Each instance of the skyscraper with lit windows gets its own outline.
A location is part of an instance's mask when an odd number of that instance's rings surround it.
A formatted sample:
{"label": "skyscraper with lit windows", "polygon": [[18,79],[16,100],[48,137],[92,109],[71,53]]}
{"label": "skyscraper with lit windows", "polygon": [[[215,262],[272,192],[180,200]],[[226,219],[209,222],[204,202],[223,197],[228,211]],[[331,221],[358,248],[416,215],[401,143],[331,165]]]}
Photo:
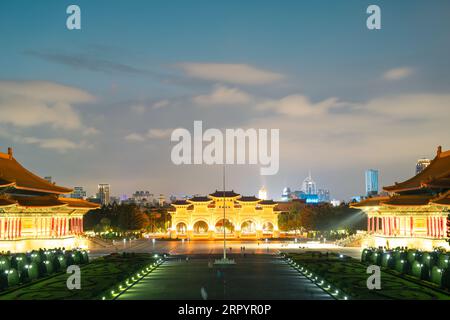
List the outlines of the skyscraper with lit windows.
{"label": "skyscraper with lit windows", "polygon": [[378,170],[373,169],[369,169],[365,171],[365,179],[366,195],[369,196],[373,196],[378,194],[379,187],[378,180],[379,173]]}

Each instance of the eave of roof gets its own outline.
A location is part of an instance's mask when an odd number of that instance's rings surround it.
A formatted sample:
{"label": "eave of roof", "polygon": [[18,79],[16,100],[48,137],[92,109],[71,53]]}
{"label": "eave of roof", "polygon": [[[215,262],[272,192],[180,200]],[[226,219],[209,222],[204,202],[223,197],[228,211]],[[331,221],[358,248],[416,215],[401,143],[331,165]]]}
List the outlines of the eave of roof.
{"label": "eave of roof", "polygon": [[215,192],[209,195],[210,197],[217,198],[223,198],[225,195],[225,198],[236,198],[240,197],[240,194],[235,193],[233,190],[229,191],[220,191],[216,190]]}
{"label": "eave of roof", "polygon": [[238,202],[254,202],[256,203],[261,201],[261,199],[257,198],[254,196],[243,196],[236,200]]}
{"label": "eave of roof", "polygon": [[443,152],[441,147],[438,147],[437,155],[431,162],[423,171],[411,178],[400,183],[396,183],[393,185],[384,187],[383,190],[390,192],[403,192],[422,189],[427,188],[433,188],[433,185],[438,184],[440,179],[447,180],[450,176],[450,150]]}
{"label": "eave of roof", "polygon": [[42,178],[39,177],[22,166],[12,155],[0,153],[0,186],[13,186],[17,189],[57,194],[63,194],[72,192],[72,189],[58,186],[51,183]]}

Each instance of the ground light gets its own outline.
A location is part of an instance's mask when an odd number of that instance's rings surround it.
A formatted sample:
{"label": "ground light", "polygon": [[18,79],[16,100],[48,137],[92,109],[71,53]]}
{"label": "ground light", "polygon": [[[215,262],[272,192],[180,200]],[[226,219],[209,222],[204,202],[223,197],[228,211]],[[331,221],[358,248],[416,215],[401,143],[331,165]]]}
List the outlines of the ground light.
{"label": "ground light", "polygon": [[164,262],[160,257],[155,263],[149,265],[142,270],[136,272],[136,274],[127,279],[123,285],[121,284],[118,285],[118,291],[114,290],[111,290],[109,295],[106,295],[102,296],[101,300],[112,300],[116,299],[130,288],[133,286],[150,273],[160,265]]}
{"label": "ground light", "polygon": [[338,289],[333,289],[331,285],[328,284],[323,280],[314,275],[314,273],[309,271],[305,268],[301,266],[290,258],[283,256],[289,264],[302,274],[304,276],[307,278],[313,283],[324,291],[326,292],[332,297],[338,300],[340,299],[345,300],[349,300],[349,297],[346,295],[342,295]]}

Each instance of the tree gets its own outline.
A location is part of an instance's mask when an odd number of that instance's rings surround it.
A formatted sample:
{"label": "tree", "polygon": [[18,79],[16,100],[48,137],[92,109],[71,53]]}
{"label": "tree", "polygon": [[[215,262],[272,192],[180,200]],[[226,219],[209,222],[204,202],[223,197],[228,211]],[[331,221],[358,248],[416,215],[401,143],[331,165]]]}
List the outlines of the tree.
{"label": "tree", "polygon": [[118,213],[118,228],[124,231],[139,230],[146,229],[149,225],[149,219],[146,213],[134,205],[122,205]]}
{"label": "tree", "polygon": [[310,206],[306,206],[308,207],[304,207],[300,215],[300,223],[303,228],[309,231],[315,229],[315,213],[312,207]]}

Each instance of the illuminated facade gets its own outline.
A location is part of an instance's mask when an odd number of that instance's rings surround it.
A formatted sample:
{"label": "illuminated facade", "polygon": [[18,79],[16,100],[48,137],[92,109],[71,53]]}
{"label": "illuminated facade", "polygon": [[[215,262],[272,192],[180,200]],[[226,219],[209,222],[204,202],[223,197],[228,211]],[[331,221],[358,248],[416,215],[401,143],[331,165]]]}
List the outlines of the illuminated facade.
{"label": "illuminated facade", "polygon": [[384,188],[391,195],[384,197],[377,197],[369,198],[351,207],[363,209],[368,214],[368,230],[369,236],[366,245],[371,246],[384,246],[392,248],[400,246],[429,250],[438,247],[449,248],[448,239],[448,216],[450,212],[450,151],[443,152],[439,146],[436,156],[426,168],[418,174],[410,179]]}
{"label": "illuminated facade", "polygon": [[83,215],[88,211],[99,206],[81,199],[65,198],[63,194],[70,194],[73,190],[57,186],[35,175],[20,165],[13,156],[12,149],[8,148],[8,154],[0,153],[0,251],[22,252],[34,249],[62,247],[68,248],[81,247],[85,246],[82,236],[83,230]]}
{"label": "illuminated facade", "polygon": [[[171,213],[172,217],[172,225],[170,231],[171,238],[210,239],[223,239],[224,229],[227,238],[240,238],[257,239],[273,237],[275,238],[279,237],[277,203],[271,200],[262,200],[253,196],[249,197],[242,196],[232,191],[217,191],[206,197],[196,197],[186,200],[179,200],[172,203],[173,209]],[[225,223],[224,220],[224,205],[225,207]]]}

